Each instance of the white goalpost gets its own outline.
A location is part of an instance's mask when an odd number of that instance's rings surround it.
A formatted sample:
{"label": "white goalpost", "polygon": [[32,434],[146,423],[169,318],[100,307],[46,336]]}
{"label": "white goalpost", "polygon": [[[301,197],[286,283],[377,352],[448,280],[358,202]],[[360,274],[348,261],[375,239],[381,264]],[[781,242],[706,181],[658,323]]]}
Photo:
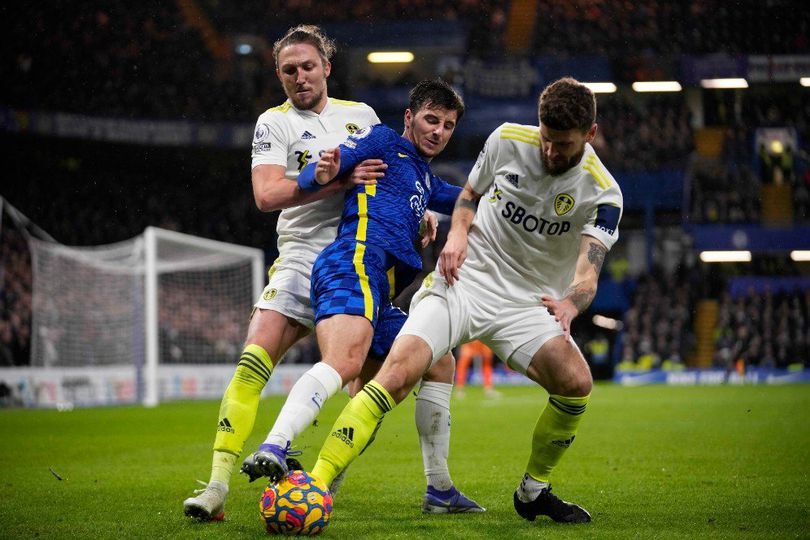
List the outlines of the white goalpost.
{"label": "white goalpost", "polygon": [[[139,402],[146,406],[156,406],[163,396],[205,397],[206,392],[186,392],[182,385],[202,385],[205,380],[188,383],[181,373],[204,373],[206,367],[223,366],[230,372],[242,345],[252,305],[264,286],[264,258],[261,250],[151,227],[132,240],[103,246],[76,247],[30,238],[33,280],[32,294],[31,365],[38,377],[47,379],[49,373],[59,377],[58,392],[72,394],[32,400],[36,403],[58,402],[93,404]],[[219,386],[208,393],[222,392]],[[38,391],[49,385],[39,384]]]}

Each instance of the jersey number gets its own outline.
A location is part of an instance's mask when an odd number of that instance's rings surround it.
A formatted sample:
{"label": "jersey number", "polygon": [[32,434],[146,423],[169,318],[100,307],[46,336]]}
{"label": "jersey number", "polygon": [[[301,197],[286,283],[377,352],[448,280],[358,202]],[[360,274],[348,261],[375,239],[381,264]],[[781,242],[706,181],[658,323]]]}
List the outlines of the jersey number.
{"label": "jersey number", "polygon": [[312,157],[311,153],[307,150],[303,151],[296,151],[294,152],[297,157],[298,167],[298,171],[301,171],[309,162]]}

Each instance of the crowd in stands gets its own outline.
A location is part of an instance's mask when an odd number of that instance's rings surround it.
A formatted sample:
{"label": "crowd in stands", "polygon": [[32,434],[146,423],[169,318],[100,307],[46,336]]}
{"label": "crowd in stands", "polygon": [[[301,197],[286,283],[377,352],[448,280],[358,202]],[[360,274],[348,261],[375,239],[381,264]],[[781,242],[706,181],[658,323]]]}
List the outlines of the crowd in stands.
{"label": "crowd in stands", "polygon": [[16,4],[14,18],[19,24],[8,24],[0,37],[2,48],[0,55],[0,101],[5,105],[23,108],[123,117],[206,120],[247,119],[253,116],[244,85],[215,63],[206,49],[199,32],[184,22],[176,3],[151,0],[140,2],[83,0],[73,3],[68,11],[34,3]]}
{"label": "crowd in stands", "polygon": [[601,159],[611,171],[632,172],[652,171],[666,168],[683,169],[687,158],[693,148],[693,134],[690,119],[690,112],[681,94],[652,97],[648,99],[600,96],[597,114],[599,129],[594,145]]}
{"label": "crowd in stands", "polygon": [[692,309],[695,299],[688,282],[676,273],[668,274],[661,272],[656,272],[639,277],[631,307],[625,312],[623,320],[624,331],[620,342],[621,352],[620,369],[642,369],[665,368],[671,369],[682,367],[688,359],[695,344],[692,324]]}
{"label": "crowd in stands", "polygon": [[[728,123],[721,156],[718,160],[704,160],[695,167],[691,184],[690,209],[690,221],[697,223],[755,223],[761,220],[762,186],[768,184],[784,184],[790,186],[793,206],[793,222],[798,223],[810,221],[810,156],[806,150],[810,134],[810,93],[785,89],[778,93],[761,94],[747,91],[743,96],[738,118],[727,118],[721,113],[716,120]],[[762,127],[795,130],[798,146],[781,145],[778,152],[756,140],[757,129]]]}
{"label": "crowd in stands", "polygon": [[[0,106],[140,119],[253,122],[258,112],[284,99],[269,65],[262,65],[249,85],[235,63],[216,61],[197,28],[188,25],[176,3],[79,0],[66,12],[35,3],[16,5],[13,18],[26,24],[9,24],[0,35]],[[249,151],[158,148],[18,137],[14,139],[2,195],[63,244],[98,245],[131,238],[150,225],[266,249],[271,257],[275,243],[275,216],[261,215],[253,204],[249,174]],[[666,2],[662,0],[539,0],[534,54],[607,54],[618,73],[634,78],[642,71],[653,75],[658,55],[725,52],[776,54],[810,52],[808,12],[790,0],[727,3],[710,0]],[[311,0],[232,3],[203,0],[198,3],[224,31],[265,34],[267,20],[282,27],[302,22],[374,22],[412,18],[462,21],[468,29],[469,51],[482,57],[502,52],[509,2],[399,0],[387,3],[340,0],[321,4]],[[780,99],[745,92],[738,118],[721,118],[729,127],[723,154],[716,166],[695,171],[690,210],[693,220],[705,222],[751,222],[760,219],[760,184],[774,179],[757,165],[752,130],[762,126],[794,126],[802,141],[810,140],[810,99],[806,92],[788,92]],[[682,94],[649,97],[599,96],[597,152],[612,172],[633,172],[681,166],[692,151],[692,122]],[[625,315],[621,359],[648,367],[685,362],[693,344],[691,310],[696,291],[676,277],[657,274],[641,278],[632,306]],[[796,296],[772,295],[759,301],[771,303],[772,317],[760,316],[757,324],[736,325],[739,315],[753,311],[755,298],[724,299],[722,324],[718,336],[718,364],[740,357],[741,343],[761,359],[761,365],[784,366],[807,351],[808,294]],[[27,364],[30,350],[31,264],[24,238],[4,225],[0,245],[0,365]],[[244,336],[245,314],[236,309],[224,309],[216,321],[176,320],[166,311],[163,338],[169,359],[195,357],[206,352],[182,348],[197,328],[223,327],[222,333],[202,336],[203,345],[215,356],[231,362]],[[797,147],[790,167],[779,164],[781,178],[794,186],[795,219],[810,220],[810,171]],[[288,354],[291,361],[317,358],[317,348],[311,338]],[[351,98],[351,90],[336,72],[329,82],[334,95]],[[399,82],[413,83],[415,75],[406,74]],[[425,255],[435,258],[438,246]],[[639,54],[652,60],[638,63]]]}
{"label": "crowd in stands", "polygon": [[755,366],[769,368],[786,368],[810,364],[810,331],[807,324],[810,319],[810,289],[774,292],[768,290],[761,292],[751,291],[735,298],[729,293],[723,295],[720,305],[719,319],[715,339],[716,343],[714,365],[726,369],[739,369],[744,366]]}
{"label": "crowd in stands", "polygon": [[[189,24],[176,3],[150,0],[133,4],[117,0],[83,0],[73,3],[69,11],[53,9],[41,4],[21,4],[5,15],[25,23],[8,25],[0,35],[0,78],[5,82],[0,88],[0,104],[18,108],[121,117],[206,121],[251,121],[270,104],[281,103],[285,98],[275,78],[272,56],[264,54],[255,58],[261,65],[245,72],[235,60],[231,51],[219,60],[199,29]],[[317,2],[308,0],[243,3],[201,2],[213,17],[214,31],[229,29],[234,33],[264,36],[269,22],[281,26],[312,22],[374,22],[413,18],[463,21],[469,29],[469,51],[490,52],[498,48],[505,20],[504,1],[429,2],[422,0],[400,0],[396,2],[347,1]],[[346,97],[341,74],[335,73],[331,81],[333,90]]]}
{"label": "crowd in stands", "polygon": [[31,280],[31,260],[26,241],[23,235],[11,226],[11,221],[4,216],[0,225],[0,283],[0,367],[27,365],[29,361],[30,349],[30,332],[32,299]]}
{"label": "crowd in stands", "polygon": [[99,245],[125,240],[139,234],[150,225],[229,242],[272,250],[275,245],[275,214],[262,214],[255,206],[251,187],[249,151],[224,151],[196,148],[165,148],[18,137],[13,141],[14,155],[8,158],[6,172],[10,181],[3,189],[3,196],[59,242],[69,245]]}
{"label": "crowd in stands", "polygon": [[[721,51],[731,54],[796,54],[810,51],[808,15],[796,0],[773,0],[765,2],[726,2],[718,0],[690,0],[675,2],[663,0],[539,0],[537,10],[538,28],[534,51],[543,54],[606,54],[618,60],[627,56],[628,50],[658,58],[662,55],[697,54],[709,54]],[[548,35],[565,36],[565,39],[548,39]]]}

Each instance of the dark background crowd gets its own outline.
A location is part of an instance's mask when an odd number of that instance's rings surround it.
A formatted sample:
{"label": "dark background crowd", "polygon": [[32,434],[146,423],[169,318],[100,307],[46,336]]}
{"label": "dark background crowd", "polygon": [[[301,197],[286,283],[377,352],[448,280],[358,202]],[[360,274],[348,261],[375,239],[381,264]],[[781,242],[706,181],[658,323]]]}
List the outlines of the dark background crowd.
{"label": "dark background crowd", "polygon": [[[137,2],[79,0],[69,5],[11,4],[0,7],[0,107],[23,128],[0,131],[0,141],[9,153],[1,195],[61,244],[90,246],[133,238],[150,225],[264,249],[270,262],[275,256],[275,214],[263,215],[254,206],[250,184],[249,148],[140,145],[27,134],[23,112],[35,111],[147,121],[166,120],[221,125],[252,125],[259,112],[284,101],[268,46],[287,27],[305,21],[329,26],[390,24],[396,29],[438,24],[463,35],[463,58],[434,69],[468,92],[471,119],[476,115],[474,81],[464,81],[466,66],[529,65],[535,57],[572,58],[579,55],[606,57],[621,91],[599,95],[597,152],[618,181],[639,174],[653,184],[661,171],[675,171],[683,180],[682,197],[668,206],[656,201],[626,207],[622,238],[650,234],[646,229],[701,224],[759,224],[769,221],[762,194],[774,185],[790,187],[788,227],[807,225],[810,208],[810,170],[807,151],[810,91],[793,83],[761,83],[742,92],[701,90],[668,94],[637,94],[626,90],[633,80],[673,77],[681,55],[805,55],[810,53],[810,12],[799,2],[784,0],[750,1],[689,0],[684,2],[605,0],[539,0],[530,14],[515,12],[524,2],[400,0],[386,3],[338,0],[324,4],[308,0],[232,3],[203,0],[195,2]],[[621,240],[610,258],[629,261],[633,270],[602,276],[620,298],[603,311],[623,324],[615,331],[593,326],[589,313],[579,318],[575,331],[582,342],[610,335],[612,362],[637,367],[689,364],[697,348],[696,305],[707,298],[719,304],[711,363],[726,367],[741,359],[745,364],[784,367],[808,362],[808,294],[806,285],[776,292],[763,289],[731,295],[731,282],[741,275],[780,277],[807,275],[807,267],[789,260],[786,253],[769,254],[766,265],[708,267],[696,260],[684,229],[674,265],[659,251],[646,263]],[[31,315],[31,259],[22,225],[4,212],[0,240],[0,365],[27,365],[30,351]],[[161,335],[170,359],[200,356],[183,343],[195,342],[226,362],[243,338],[245,317],[235,309],[207,315],[199,308],[200,318],[164,327]],[[403,69],[398,77],[368,75],[349,65],[350,45],[339,40],[329,94],[346,99],[406,87],[425,75],[416,68]],[[441,160],[466,173],[487,133],[470,130],[457,133]],[[797,147],[757,147],[761,128],[793,129]],[[311,361],[318,353],[311,340],[290,354],[292,360]],[[521,47],[516,17],[530,18],[533,29]],[[258,52],[242,57],[233,47],[238,42],[265,44]],[[706,132],[718,134],[713,148],[704,144]],[[389,39],[407,41],[407,31],[397,30]],[[426,253],[428,266],[441,244]]]}

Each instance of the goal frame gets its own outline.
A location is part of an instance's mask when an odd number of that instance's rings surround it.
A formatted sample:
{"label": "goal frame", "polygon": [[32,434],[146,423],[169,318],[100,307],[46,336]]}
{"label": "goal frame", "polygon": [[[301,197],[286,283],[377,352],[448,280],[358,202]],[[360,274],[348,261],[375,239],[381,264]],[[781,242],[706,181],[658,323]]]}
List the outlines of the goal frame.
{"label": "goal frame", "polygon": [[254,299],[258,298],[264,287],[264,254],[261,249],[227,243],[151,226],[143,232],[145,265],[144,271],[145,303],[145,357],[143,379],[144,387],[142,404],[147,407],[156,407],[159,403],[159,316],[158,312],[159,306],[158,287],[159,275],[165,271],[158,263],[158,242],[164,240],[188,245],[216,252],[233,254],[251,259],[252,289]]}

